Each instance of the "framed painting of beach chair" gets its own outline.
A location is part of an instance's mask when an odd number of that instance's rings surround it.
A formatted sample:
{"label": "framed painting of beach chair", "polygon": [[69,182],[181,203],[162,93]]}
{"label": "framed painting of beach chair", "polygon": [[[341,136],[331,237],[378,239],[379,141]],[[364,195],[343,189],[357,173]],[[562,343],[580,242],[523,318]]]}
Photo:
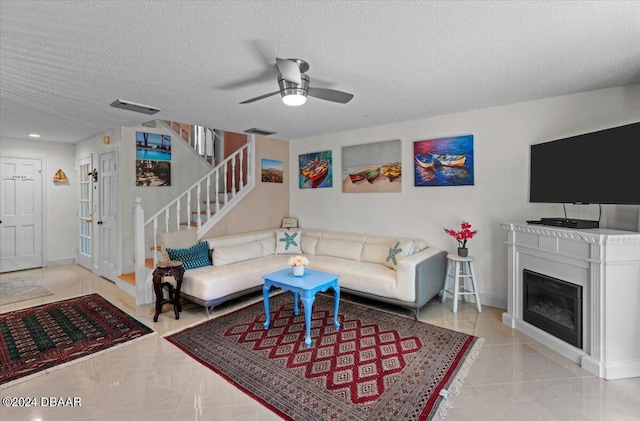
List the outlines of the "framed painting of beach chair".
{"label": "framed painting of beach chair", "polygon": [[418,187],[427,186],[455,186],[474,185],[474,158],[473,135],[456,136],[414,141],[414,185]]}

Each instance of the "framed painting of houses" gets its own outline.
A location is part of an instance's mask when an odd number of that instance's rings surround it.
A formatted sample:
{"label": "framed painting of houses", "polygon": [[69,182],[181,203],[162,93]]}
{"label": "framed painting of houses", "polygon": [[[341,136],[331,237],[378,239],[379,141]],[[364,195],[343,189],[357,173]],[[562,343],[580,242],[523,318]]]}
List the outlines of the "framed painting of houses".
{"label": "framed painting of houses", "polygon": [[419,187],[424,186],[453,186],[474,185],[474,156],[473,135],[458,136],[414,141],[414,185]]}
{"label": "framed painting of houses", "polygon": [[279,183],[283,183],[283,179],[284,169],[283,161],[261,158],[261,181],[264,182]]}
{"label": "framed painting of houses", "polygon": [[333,187],[333,175],[332,152],[330,150],[299,155],[299,188],[320,188]]}
{"label": "framed painting of houses", "polygon": [[402,178],[401,151],[401,140],[394,140],[351,146],[342,147],[342,192],[349,193],[392,192],[401,192]]}

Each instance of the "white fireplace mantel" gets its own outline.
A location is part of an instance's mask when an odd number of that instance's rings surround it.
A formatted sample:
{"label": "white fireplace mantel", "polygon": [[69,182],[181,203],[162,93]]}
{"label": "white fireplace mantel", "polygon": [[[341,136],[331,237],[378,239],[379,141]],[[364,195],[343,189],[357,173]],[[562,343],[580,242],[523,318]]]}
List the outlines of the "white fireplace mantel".
{"label": "white fireplace mantel", "polygon": [[[503,323],[519,330],[579,364],[588,371],[602,378],[609,379],[640,377],[640,233],[602,229],[579,230],[518,223],[500,224],[508,233],[508,308],[502,317]],[[524,321],[523,316],[523,268],[572,283],[583,287],[583,346],[579,349]]]}

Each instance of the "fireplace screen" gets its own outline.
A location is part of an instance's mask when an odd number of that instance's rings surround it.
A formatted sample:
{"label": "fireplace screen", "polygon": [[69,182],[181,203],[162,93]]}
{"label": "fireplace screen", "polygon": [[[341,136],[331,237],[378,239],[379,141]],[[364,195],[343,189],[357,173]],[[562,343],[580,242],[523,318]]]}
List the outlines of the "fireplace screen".
{"label": "fireplace screen", "polygon": [[523,274],[524,285],[523,292],[523,320],[549,333],[578,348],[582,348],[582,287],[554,278],[524,269]]}

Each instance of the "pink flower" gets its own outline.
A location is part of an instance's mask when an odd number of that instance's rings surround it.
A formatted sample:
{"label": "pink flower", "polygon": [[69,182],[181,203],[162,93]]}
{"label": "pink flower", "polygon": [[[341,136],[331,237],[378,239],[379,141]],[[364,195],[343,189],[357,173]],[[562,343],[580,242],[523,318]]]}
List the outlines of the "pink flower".
{"label": "pink flower", "polygon": [[448,234],[455,238],[458,242],[461,249],[466,247],[467,240],[472,239],[478,231],[471,229],[471,224],[463,220],[460,226],[461,227],[460,231],[457,231],[450,229],[445,228],[444,231]]}

